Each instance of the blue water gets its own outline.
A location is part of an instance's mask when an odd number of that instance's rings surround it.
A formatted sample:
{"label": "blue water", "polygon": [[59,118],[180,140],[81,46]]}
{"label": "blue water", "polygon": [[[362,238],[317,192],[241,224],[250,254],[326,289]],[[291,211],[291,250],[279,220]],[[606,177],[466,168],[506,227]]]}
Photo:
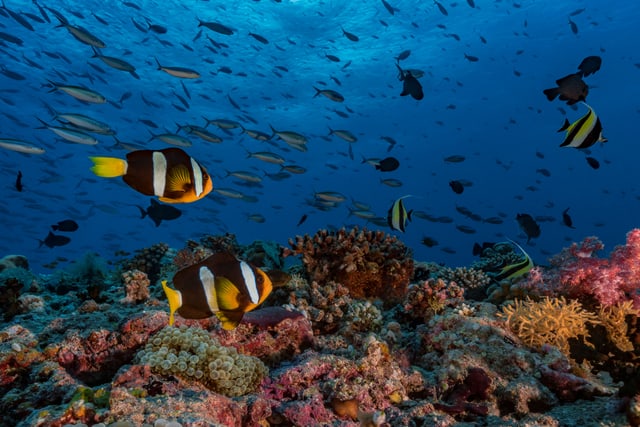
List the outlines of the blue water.
{"label": "blue water", "polygon": [[[140,80],[92,58],[92,48],[74,39],[49,12],[50,24],[21,14],[35,29],[29,32],[4,9],[0,11],[0,31],[23,39],[23,46],[1,40],[2,66],[25,77],[22,81],[0,74],[0,138],[16,138],[47,149],[40,157],[0,149],[2,195],[0,253],[26,254],[35,270],[59,257],[72,260],[91,250],[110,260],[116,250],[132,251],[161,241],[181,249],[186,239],[231,231],[243,245],[256,240],[274,240],[286,246],[287,238],[324,228],[356,225],[379,228],[349,214],[351,199],[370,204],[374,213],[385,218],[392,201],[408,193],[406,208],[454,219],[452,223],[434,223],[415,217],[404,233],[397,233],[419,260],[443,262],[453,266],[470,264],[472,243],[512,238],[524,245],[526,238],[514,220],[517,212],[550,219],[541,223],[542,235],[524,246],[538,264],[570,243],[591,235],[599,235],[609,250],[624,241],[625,233],[638,225],[637,136],[640,61],[633,37],[640,14],[640,3],[624,0],[606,2],[529,0],[520,2],[476,0],[474,9],[465,1],[442,1],[447,17],[430,1],[388,0],[397,10],[392,16],[379,0],[339,1],[133,1],[140,11],[119,1],[58,1],[40,2],[62,13],[71,24],[82,26],[107,43],[101,54],[125,59],[136,67]],[[82,113],[111,124],[119,139],[161,150],[169,145],[148,139],[150,129],[138,119],[148,119],[174,133],[176,123],[204,125],[203,117],[236,120],[249,128],[270,132],[269,126],[301,133],[309,139],[307,152],[294,151],[282,141],[258,142],[236,129],[227,134],[211,125],[208,129],[225,138],[220,145],[189,136],[194,145],[185,150],[208,169],[216,187],[233,188],[258,199],[254,202],[232,199],[213,193],[194,204],[178,205],[184,216],[156,227],[148,218],[141,219],[137,205],[147,207],[150,200],[119,180],[94,177],[88,155],[126,156],[127,150],[115,148],[113,137],[97,135],[99,146],[86,146],[62,141],[49,130],[41,128],[36,116],[56,126],[44,103],[61,112]],[[600,116],[608,143],[593,146],[590,154],[601,162],[600,170],[590,168],[580,150],[558,147],[565,134],[556,132],[566,117],[572,122],[587,112],[579,103],[574,110],[558,100],[549,103],[542,92],[559,78],[576,71],[581,60],[590,54],[603,57],[602,69],[584,80],[591,87],[587,101]],[[281,167],[246,157],[246,151],[272,151],[309,171],[280,181],[265,177],[260,187],[245,187],[225,170],[249,170],[260,174],[279,172]],[[46,87],[47,80],[87,86],[116,103],[125,92],[133,93],[118,109],[112,104],[88,105]],[[404,50],[412,51],[401,67],[423,70],[424,100],[402,97],[394,57]],[[80,227],[68,245],[55,248],[37,247],[55,222],[74,218]],[[339,191],[349,198],[336,208],[323,212],[308,205],[316,191]],[[154,56],[164,65],[193,68],[202,74],[198,80],[181,80],[157,70]],[[384,174],[361,162],[362,158],[390,156],[400,159],[400,169]],[[505,223],[495,225],[469,220],[455,210],[456,205],[466,207],[484,218],[503,214]],[[41,14],[31,1],[5,0],[5,6],[15,13]],[[328,128],[351,130],[358,138],[349,157],[348,143],[334,136],[327,138]],[[229,37],[197,26],[197,18],[230,26],[236,32]],[[143,33],[134,27],[132,19],[143,25],[146,18],[167,28],[167,34]],[[316,94],[312,86],[336,90],[346,98],[339,104]],[[472,181],[461,196],[453,193],[447,183],[454,178]],[[185,113],[171,105],[183,105],[173,92],[185,97],[181,81],[192,95]],[[562,225],[561,213],[568,206],[576,229]],[[401,188],[391,188],[380,183],[382,177],[402,180]],[[24,191],[18,192],[13,186],[19,169],[23,174]],[[420,243],[423,236],[433,237],[440,244],[429,249]],[[467,157],[463,163],[447,163],[442,159],[455,154]],[[267,219],[263,224],[249,221],[247,215],[260,213]],[[398,143],[391,151],[381,136],[392,136]],[[356,43],[343,36],[341,26],[361,39]],[[247,33],[262,34],[270,43],[264,46]],[[475,234],[461,233],[455,225],[473,226]],[[226,45],[213,52],[208,37]],[[579,32],[572,32],[567,17],[582,8],[571,18]],[[43,52],[63,54],[66,59],[49,57]],[[341,58],[338,63],[326,59],[326,53]],[[141,95],[159,106],[148,108]],[[41,69],[28,65],[24,57],[39,64]],[[465,54],[477,56],[478,62],[467,61]],[[230,67],[232,74],[218,72],[220,67]],[[296,228],[303,213],[309,220]],[[535,171],[548,168],[549,178]],[[229,95],[241,108],[231,106]]]}

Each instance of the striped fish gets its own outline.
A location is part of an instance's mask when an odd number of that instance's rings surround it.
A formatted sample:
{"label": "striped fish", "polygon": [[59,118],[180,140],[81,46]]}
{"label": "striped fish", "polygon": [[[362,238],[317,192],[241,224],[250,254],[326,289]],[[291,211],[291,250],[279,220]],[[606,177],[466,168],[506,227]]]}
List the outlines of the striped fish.
{"label": "striped fish", "polygon": [[600,120],[594,111],[590,106],[583,102],[589,111],[582,117],[572,124],[565,117],[565,122],[557,132],[566,131],[566,136],[560,147],[571,147],[581,149],[590,147],[597,142],[607,142],[607,140],[602,134],[602,126]]}
{"label": "striped fish", "polygon": [[401,197],[394,201],[388,212],[387,222],[391,229],[394,230],[404,232],[406,227],[407,221],[410,221],[411,219],[412,210],[407,212],[405,208],[403,203],[403,199],[410,197],[412,195],[406,195]]}
{"label": "striped fish", "polygon": [[491,278],[497,282],[504,280],[511,280],[521,276],[525,274],[530,271],[534,264],[531,258],[518,243],[509,239],[510,242],[514,245],[521,251],[524,256],[524,259],[518,262],[510,264],[503,266],[499,272]]}

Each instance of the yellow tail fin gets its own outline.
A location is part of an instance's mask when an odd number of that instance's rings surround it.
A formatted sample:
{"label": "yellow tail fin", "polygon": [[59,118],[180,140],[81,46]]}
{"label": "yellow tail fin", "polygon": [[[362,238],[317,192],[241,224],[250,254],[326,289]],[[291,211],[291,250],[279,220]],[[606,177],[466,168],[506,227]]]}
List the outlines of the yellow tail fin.
{"label": "yellow tail fin", "polygon": [[107,157],[89,157],[89,159],[95,164],[91,169],[92,172],[98,176],[102,177],[111,178],[125,175],[127,170],[127,164],[126,160],[121,159],[117,158]]}
{"label": "yellow tail fin", "polygon": [[167,281],[163,280],[161,283],[168,300],[170,311],[169,324],[171,327],[174,323],[175,319],[174,313],[182,306],[182,297],[180,292],[176,290],[172,289],[167,286]]}

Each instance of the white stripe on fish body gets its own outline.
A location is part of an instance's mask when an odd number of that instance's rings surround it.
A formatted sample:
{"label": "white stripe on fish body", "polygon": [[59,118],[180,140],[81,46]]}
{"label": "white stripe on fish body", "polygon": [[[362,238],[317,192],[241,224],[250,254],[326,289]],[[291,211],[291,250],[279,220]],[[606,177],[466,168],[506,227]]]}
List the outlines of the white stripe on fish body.
{"label": "white stripe on fish body", "polygon": [[29,144],[23,141],[16,139],[0,139],[0,147],[13,151],[22,153],[27,154],[41,154],[46,153],[44,149]]}
{"label": "white stripe on fish body", "polygon": [[90,89],[78,86],[59,85],[52,83],[57,90],[60,90],[77,99],[85,102],[94,103],[98,103],[98,104],[106,102],[106,98],[97,92]]}
{"label": "white stripe on fish body", "polygon": [[75,26],[68,24],[64,24],[65,28],[79,41],[88,45],[93,46],[97,48],[105,48],[106,44],[101,40],[97,37],[92,34],[87,30],[81,27]]}
{"label": "white stripe on fish body", "polygon": [[256,278],[254,273],[250,266],[244,261],[241,261],[240,264],[242,275],[245,285],[250,297],[251,302],[257,305],[260,299],[259,294],[257,287]]}
{"label": "white stripe on fish body", "polygon": [[185,147],[189,147],[193,145],[190,140],[186,138],[176,134],[165,133],[165,134],[154,135],[154,138],[162,141],[166,143],[171,145]]}
{"label": "white stripe on fish body", "polygon": [[62,113],[60,114],[56,114],[55,118],[58,119],[60,118],[84,130],[107,135],[111,135],[115,134],[108,124],[89,117],[81,114],[69,113]]}
{"label": "white stripe on fish body", "polygon": [[194,190],[197,197],[200,197],[204,190],[204,181],[202,169],[195,159],[190,158],[191,167],[193,172],[194,178]]}
{"label": "white stripe on fish body", "polygon": [[68,141],[85,145],[98,145],[98,140],[92,136],[81,131],[71,129],[62,127],[48,126],[47,128],[54,132],[55,134]]}
{"label": "white stripe on fish body", "polygon": [[208,267],[202,266],[199,271],[199,276],[201,285],[205,295],[209,309],[214,313],[219,311],[219,308],[217,300],[217,296],[215,288],[215,277],[212,271]]}
{"label": "white stripe on fish body", "polygon": [[153,174],[153,185],[154,195],[159,197],[163,197],[165,192],[166,183],[167,167],[167,162],[166,158],[162,152],[154,151],[152,156]]}

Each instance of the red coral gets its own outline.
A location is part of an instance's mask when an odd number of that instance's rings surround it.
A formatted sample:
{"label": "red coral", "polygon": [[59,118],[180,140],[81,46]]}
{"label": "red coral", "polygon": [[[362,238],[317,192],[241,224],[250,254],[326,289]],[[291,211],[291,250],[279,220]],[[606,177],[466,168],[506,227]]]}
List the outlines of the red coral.
{"label": "red coral", "polygon": [[636,309],[640,309],[640,229],[633,229],[627,235],[626,245],[617,246],[612,252],[609,259],[595,257],[594,253],[603,249],[604,245],[595,237],[588,237],[579,244],[574,243],[550,260],[551,268],[546,269],[536,268],[526,281],[520,285],[534,294],[540,295],[561,296],[578,299],[586,305],[594,305],[611,306],[625,301],[632,300]]}

